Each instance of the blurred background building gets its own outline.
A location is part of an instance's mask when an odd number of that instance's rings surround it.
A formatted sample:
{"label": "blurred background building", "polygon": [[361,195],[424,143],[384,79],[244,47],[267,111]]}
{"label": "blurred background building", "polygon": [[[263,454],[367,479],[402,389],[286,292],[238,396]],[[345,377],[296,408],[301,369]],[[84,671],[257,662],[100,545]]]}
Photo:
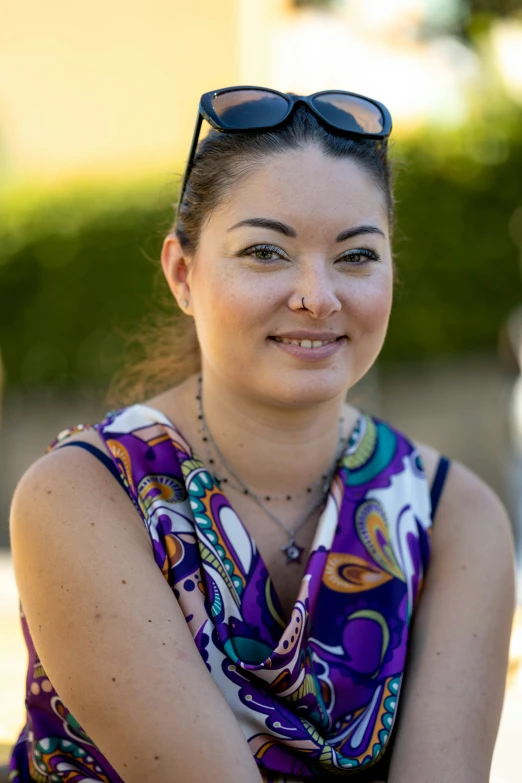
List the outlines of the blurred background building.
{"label": "blurred background building", "polygon": [[[169,223],[202,92],[233,84],[257,84],[305,94],[328,88],[348,89],[380,99],[392,111],[397,198],[396,258],[401,278],[385,350],[378,366],[353,394],[353,400],[453,458],[462,460],[493,486],[511,510],[516,529],[522,521],[522,411],[519,376],[522,227],[522,18],[519,0],[197,0],[150,0],[131,4],[118,0],[58,0],[45,4],[30,0],[3,0],[0,33],[0,346],[4,368],[4,396],[0,432],[0,686],[0,746],[12,742],[23,720],[25,656],[17,619],[17,598],[9,555],[8,508],[16,481],[61,429],[76,423],[99,420],[114,402],[105,399],[108,382],[124,357],[124,334],[136,330],[158,298],[155,260]],[[522,730],[522,687],[513,667],[492,783],[515,783],[520,775],[514,761],[515,738]],[[520,631],[513,636],[513,656],[522,655]]]}

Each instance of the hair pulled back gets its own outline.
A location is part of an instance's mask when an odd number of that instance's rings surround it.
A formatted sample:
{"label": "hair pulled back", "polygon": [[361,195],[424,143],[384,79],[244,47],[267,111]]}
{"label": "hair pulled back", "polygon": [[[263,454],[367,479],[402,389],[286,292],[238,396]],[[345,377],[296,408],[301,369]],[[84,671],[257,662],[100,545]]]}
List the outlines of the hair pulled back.
{"label": "hair pulled back", "polygon": [[301,105],[296,108],[285,126],[278,130],[257,133],[231,134],[213,130],[199,143],[192,170],[174,228],[182,246],[188,252],[195,252],[204,223],[237,183],[265,158],[314,144],[327,155],[336,158],[350,158],[358,162],[382,191],[385,198],[390,228],[393,224],[394,211],[391,182],[392,176],[391,167],[387,154],[387,143],[370,140],[352,139],[336,134],[328,128],[305,106]]}
{"label": "hair pulled back", "polygon": [[[198,145],[192,169],[176,219],[171,229],[177,236],[185,252],[190,256],[196,252],[202,230],[214,210],[224,202],[237,184],[264,159],[309,145],[317,145],[326,155],[336,158],[349,158],[359,163],[382,193],[386,204],[390,235],[394,224],[394,202],[392,188],[392,167],[388,157],[387,140],[381,141],[348,138],[334,132],[321,123],[320,119],[303,104],[295,108],[287,123],[280,129],[267,132],[224,133],[212,129]],[[109,390],[108,398],[112,404],[130,404],[167,389],[199,370],[201,366],[200,352],[193,319],[174,309],[170,291],[164,293],[159,308],[142,327],[139,334],[132,337],[129,346],[129,360],[123,370],[117,373]]]}

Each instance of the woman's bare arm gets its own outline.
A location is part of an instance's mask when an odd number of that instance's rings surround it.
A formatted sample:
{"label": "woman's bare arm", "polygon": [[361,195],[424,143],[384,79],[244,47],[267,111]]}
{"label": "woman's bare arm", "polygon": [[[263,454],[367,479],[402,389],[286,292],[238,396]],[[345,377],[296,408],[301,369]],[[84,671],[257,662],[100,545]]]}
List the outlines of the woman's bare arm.
{"label": "woman's bare arm", "polygon": [[211,780],[215,783],[254,783],[262,779],[236,719],[200,657],[181,610],[154,559],[142,521],[124,491],[102,465],[81,449],[63,448],[43,457],[25,474],[15,492],[11,518],[11,538],[15,572],[21,600],[34,643],[49,678],[71,712],[126,783],[141,783],[150,779],[158,783],[191,783],[195,780]]}
{"label": "woman's bare arm", "polygon": [[414,622],[410,660],[400,701],[398,733],[390,770],[389,783],[487,783],[503,702],[510,632],[514,608],[514,558],[510,524],[503,506],[490,488],[463,466],[453,462],[434,523],[432,542],[432,558]]}

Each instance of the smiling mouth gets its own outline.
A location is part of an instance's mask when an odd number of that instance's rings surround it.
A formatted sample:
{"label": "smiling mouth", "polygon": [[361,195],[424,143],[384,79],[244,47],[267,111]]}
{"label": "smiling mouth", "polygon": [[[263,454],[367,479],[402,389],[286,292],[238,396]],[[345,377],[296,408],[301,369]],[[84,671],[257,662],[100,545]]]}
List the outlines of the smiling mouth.
{"label": "smiling mouth", "polygon": [[285,344],[289,344],[299,346],[299,347],[311,349],[323,347],[325,345],[329,345],[343,338],[340,336],[329,340],[316,340],[304,339],[300,340],[278,337],[270,337],[271,340]]}

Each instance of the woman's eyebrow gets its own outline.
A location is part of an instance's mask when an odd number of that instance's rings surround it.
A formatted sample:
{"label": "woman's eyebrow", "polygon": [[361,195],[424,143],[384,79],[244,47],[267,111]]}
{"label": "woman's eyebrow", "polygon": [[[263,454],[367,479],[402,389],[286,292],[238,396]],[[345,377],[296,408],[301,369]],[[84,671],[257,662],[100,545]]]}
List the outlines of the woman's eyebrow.
{"label": "woman's eyebrow", "polygon": [[366,225],[362,225],[342,232],[336,237],[336,242],[342,242],[357,235],[364,234],[380,234],[384,237],[385,235],[383,231],[376,226]]}
{"label": "woman's eyebrow", "polygon": [[[297,238],[297,232],[291,227],[279,221],[258,217],[260,218],[251,218],[243,220],[229,228],[228,231],[244,226],[272,229],[286,236]],[[380,234],[384,237],[384,232],[376,226],[366,225],[362,225],[343,231],[337,236],[335,241],[339,243],[358,235],[363,234]]]}
{"label": "woman's eyebrow", "polygon": [[247,226],[272,229],[279,232],[286,236],[295,238],[297,234],[295,230],[281,222],[264,218],[248,218],[232,226],[228,231],[244,226]]}

